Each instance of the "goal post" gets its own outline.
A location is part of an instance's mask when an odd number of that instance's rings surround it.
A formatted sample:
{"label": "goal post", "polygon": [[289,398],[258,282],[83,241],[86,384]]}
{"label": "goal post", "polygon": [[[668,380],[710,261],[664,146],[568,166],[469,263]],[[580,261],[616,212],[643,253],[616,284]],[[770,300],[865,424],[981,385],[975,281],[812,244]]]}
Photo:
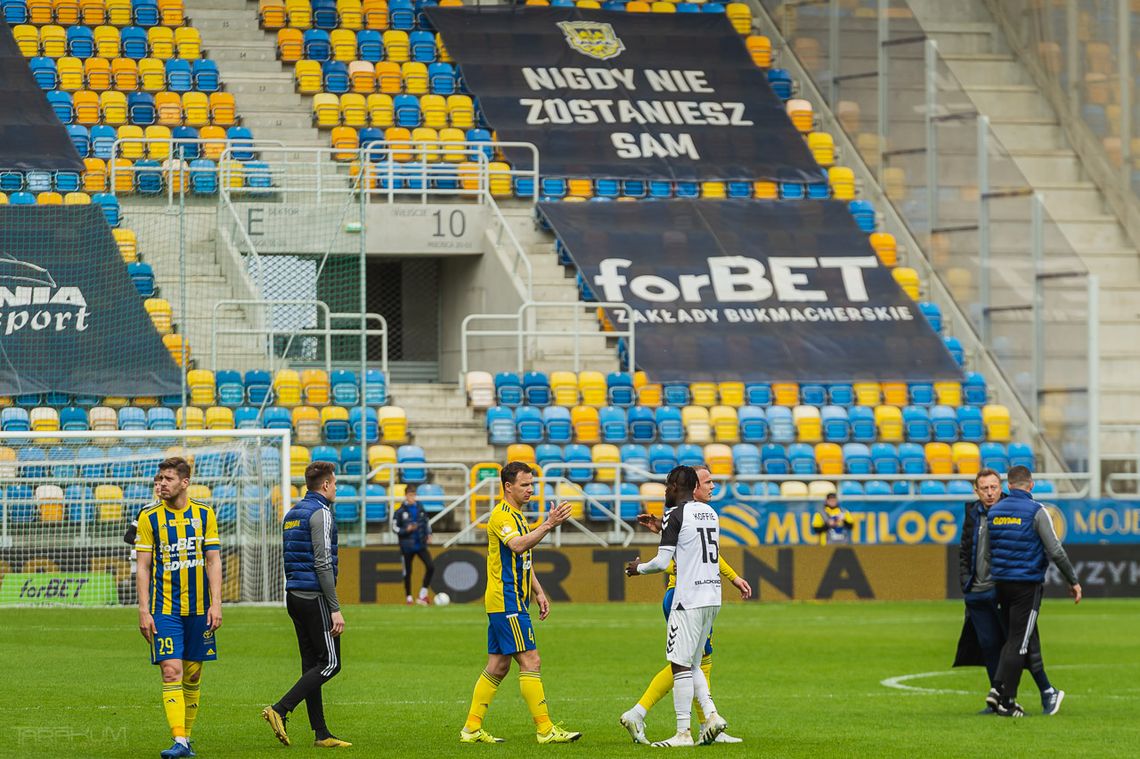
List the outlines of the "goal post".
{"label": "goal post", "polygon": [[0,431],[0,607],[19,605],[128,605],[136,603],[133,548],[124,541],[127,528],[141,509],[155,501],[153,481],[160,460],[181,455],[191,463],[190,497],[209,504],[217,514],[223,567],[223,602],[279,603],[283,600],[282,555],[279,524],[292,498],[289,429],[186,430],[9,430]]}

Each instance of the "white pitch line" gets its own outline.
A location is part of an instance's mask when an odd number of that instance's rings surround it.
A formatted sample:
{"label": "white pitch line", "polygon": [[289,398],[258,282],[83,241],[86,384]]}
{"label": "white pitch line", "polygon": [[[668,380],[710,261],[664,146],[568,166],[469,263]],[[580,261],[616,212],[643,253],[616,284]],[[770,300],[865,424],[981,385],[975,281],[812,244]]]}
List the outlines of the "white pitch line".
{"label": "white pitch line", "polygon": [[952,689],[927,688],[904,684],[911,680],[954,674],[954,670],[899,675],[879,681],[882,686],[910,692],[937,695],[972,695],[971,691]]}

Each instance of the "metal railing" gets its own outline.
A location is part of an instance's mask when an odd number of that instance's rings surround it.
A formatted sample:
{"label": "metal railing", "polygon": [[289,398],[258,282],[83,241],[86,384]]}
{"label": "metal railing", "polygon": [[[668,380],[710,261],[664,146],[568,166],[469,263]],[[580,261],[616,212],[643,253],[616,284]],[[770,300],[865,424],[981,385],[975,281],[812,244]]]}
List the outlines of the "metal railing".
{"label": "metal railing", "polygon": [[[471,342],[475,339],[500,338],[514,338],[515,360],[518,372],[524,371],[528,356],[534,353],[539,338],[573,338],[573,369],[578,372],[581,367],[581,341],[588,337],[624,338],[627,342],[626,367],[631,374],[636,368],[635,309],[624,302],[604,302],[526,302],[513,314],[469,314],[461,323],[461,379],[470,369]],[[583,320],[580,312],[587,308],[596,311],[606,308],[626,314],[626,329],[599,332],[597,318]],[[570,309],[573,315],[568,330],[539,329],[534,325],[537,321],[535,312],[544,309]],[[498,328],[478,329],[471,326],[480,321],[506,322],[508,326]]]}

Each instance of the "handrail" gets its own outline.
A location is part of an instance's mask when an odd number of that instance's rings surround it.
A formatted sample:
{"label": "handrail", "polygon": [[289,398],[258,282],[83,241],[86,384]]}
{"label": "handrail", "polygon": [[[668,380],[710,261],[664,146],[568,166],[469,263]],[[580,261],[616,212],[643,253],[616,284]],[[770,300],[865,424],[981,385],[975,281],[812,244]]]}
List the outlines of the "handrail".
{"label": "handrail", "polygon": [[[583,337],[599,335],[606,337],[626,338],[628,346],[627,361],[628,372],[634,373],[636,366],[635,331],[635,309],[627,303],[602,301],[594,302],[575,301],[561,302],[544,301],[540,302],[529,301],[522,304],[514,314],[471,314],[465,317],[461,325],[461,376],[470,371],[469,352],[469,338],[480,337],[516,337],[516,354],[518,371],[523,371],[525,366],[525,338],[550,337],[572,337],[574,341],[574,365],[577,372],[581,363],[580,341]],[[578,311],[584,308],[621,310],[627,314],[627,329],[602,332],[583,332]],[[526,326],[525,319],[528,312],[545,308],[574,309],[573,331],[540,330]],[[481,320],[514,320],[515,328],[475,330],[470,325]]]}

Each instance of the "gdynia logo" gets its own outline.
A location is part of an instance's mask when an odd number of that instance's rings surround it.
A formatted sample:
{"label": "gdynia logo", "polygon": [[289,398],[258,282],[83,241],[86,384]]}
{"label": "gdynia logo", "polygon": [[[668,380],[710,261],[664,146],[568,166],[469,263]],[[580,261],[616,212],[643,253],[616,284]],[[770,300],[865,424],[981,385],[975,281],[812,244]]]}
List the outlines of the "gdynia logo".
{"label": "gdynia logo", "polygon": [[5,336],[25,330],[55,332],[62,332],[72,329],[81,333],[88,328],[86,299],[78,287],[60,287],[47,269],[17,259],[9,253],[0,251],[0,329]]}
{"label": "gdynia logo", "polygon": [[572,49],[585,55],[601,60],[606,60],[617,57],[625,50],[624,44],[617,36],[611,24],[607,23],[580,21],[564,21],[557,24],[564,34],[567,42]]}

